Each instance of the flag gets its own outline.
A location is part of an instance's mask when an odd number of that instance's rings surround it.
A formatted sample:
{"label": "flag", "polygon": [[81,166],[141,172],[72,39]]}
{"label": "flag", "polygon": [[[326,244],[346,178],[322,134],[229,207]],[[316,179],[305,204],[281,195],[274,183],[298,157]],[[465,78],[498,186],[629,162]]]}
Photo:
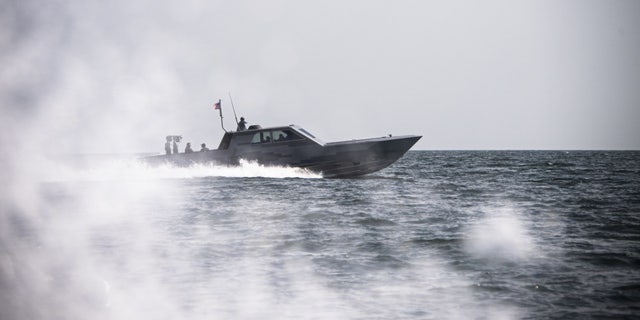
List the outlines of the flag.
{"label": "flag", "polygon": [[221,110],[221,100],[220,100],[214,104],[214,110]]}

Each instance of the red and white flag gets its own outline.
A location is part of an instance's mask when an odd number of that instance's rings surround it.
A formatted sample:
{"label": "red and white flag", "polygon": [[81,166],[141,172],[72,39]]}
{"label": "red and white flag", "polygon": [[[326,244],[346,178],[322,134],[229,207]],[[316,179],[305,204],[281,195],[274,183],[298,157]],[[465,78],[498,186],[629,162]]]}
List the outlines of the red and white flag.
{"label": "red and white flag", "polygon": [[214,104],[214,110],[221,110],[221,100],[220,100]]}

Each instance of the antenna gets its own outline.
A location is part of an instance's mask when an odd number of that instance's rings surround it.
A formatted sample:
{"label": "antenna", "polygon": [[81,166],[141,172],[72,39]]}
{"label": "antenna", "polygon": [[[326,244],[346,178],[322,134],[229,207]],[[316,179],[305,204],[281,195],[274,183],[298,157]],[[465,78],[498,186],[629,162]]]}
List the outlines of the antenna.
{"label": "antenna", "polygon": [[230,102],[231,102],[234,115],[235,120],[237,125],[239,124],[235,109],[233,101],[231,96],[231,92],[228,93],[228,94],[230,98]]}

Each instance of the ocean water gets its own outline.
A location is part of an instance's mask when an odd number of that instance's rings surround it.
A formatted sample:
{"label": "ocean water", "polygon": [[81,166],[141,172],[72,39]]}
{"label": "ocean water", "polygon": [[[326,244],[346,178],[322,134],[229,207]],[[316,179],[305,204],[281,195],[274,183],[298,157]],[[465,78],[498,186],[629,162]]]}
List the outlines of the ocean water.
{"label": "ocean water", "polygon": [[1,319],[551,319],[636,319],[640,313],[640,152],[586,151],[413,151],[383,171],[359,179],[326,179],[295,168],[267,168],[248,162],[236,168],[210,166],[149,168],[133,161],[108,161],[99,166],[47,168],[47,174],[23,185],[2,217]]}

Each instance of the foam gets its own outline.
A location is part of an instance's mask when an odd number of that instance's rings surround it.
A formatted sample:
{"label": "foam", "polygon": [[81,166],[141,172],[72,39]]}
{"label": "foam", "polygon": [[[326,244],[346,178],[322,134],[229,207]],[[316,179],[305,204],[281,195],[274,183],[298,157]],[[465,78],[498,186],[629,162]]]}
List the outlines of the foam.
{"label": "foam", "polygon": [[56,165],[45,173],[41,180],[48,181],[106,181],[123,180],[127,181],[138,180],[177,179],[188,179],[210,177],[253,177],[276,178],[301,178],[306,179],[321,178],[321,175],[304,169],[282,166],[268,166],[252,161],[241,159],[238,166],[231,166],[212,164],[196,164],[187,167],[183,167],[167,164],[152,166],[135,159],[102,161],[93,165],[77,167],[61,164]]}

